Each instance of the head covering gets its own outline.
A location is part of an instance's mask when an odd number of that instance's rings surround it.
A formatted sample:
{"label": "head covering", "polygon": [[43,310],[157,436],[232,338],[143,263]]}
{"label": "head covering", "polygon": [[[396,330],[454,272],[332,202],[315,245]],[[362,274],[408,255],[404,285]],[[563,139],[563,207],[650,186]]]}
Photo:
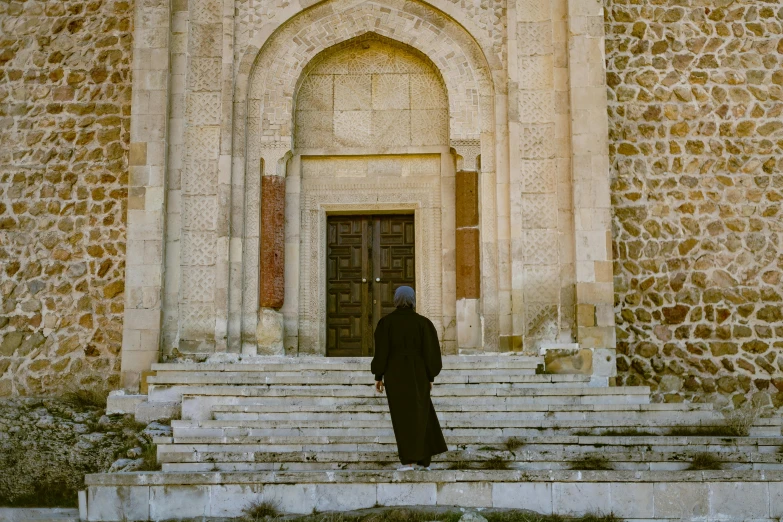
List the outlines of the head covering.
{"label": "head covering", "polygon": [[407,286],[401,286],[395,291],[394,300],[394,304],[396,308],[405,307],[415,308],[416,303],[415,292],[411,287]]}

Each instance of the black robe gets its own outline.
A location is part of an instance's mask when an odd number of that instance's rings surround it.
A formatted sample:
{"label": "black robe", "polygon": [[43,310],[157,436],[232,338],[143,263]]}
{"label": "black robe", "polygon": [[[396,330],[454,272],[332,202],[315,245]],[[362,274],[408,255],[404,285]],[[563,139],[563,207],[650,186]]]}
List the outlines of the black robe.
{"label": "black robe", "polygon": [[371,364],[371,369],[377,381],[384,380],[400,461],[404,464],[420,462],[428,463],[431,456],[448,451],[430,395],[430,384],[441,371],[442,363],[437,332],[431,321],[409,308],[399,308],[380,320],[375,332],[375,354]]}

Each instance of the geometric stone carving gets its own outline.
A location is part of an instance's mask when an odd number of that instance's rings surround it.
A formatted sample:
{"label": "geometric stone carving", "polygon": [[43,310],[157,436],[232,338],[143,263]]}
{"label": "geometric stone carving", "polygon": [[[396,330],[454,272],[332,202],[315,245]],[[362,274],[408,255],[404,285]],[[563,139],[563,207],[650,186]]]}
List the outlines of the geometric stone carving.
{"label": "geometric stone carving", "polygon": [[554,110],[554,92],[550,91],[520,91],[519,96],[519,117],[521,122],[542,123],[553,120]]}
{"label": "geometric stone carving", "polygon": [[210,302],[214,301],[214,288],[216,276],[214,267],[192,266],[182,267],[183,271],[183,280],[188,282],[183,289],[183,299],[187,302]]}
{"label": "geometric stone carving", "polygon": [[366,148],[380,152],[392,147],[444,145],[448,143],[448,101],[442,81],[429,63],[417,54],[397,44],[391,44],[374,37],[365,37],[327,51],[325,56],[315,58],[316,65],[306,71],[296,96],[296,111],[295,144],[298,149],[343,147]]}
{"label": "geometric stone carving", "polygon": [[188,96],[188,101],[186,113],[188,117],[189,124],[196,125],[217,125],[221,123],[221,102],[219,93],[193,93]]}
{"label": "geometric stone carving", "polygon": [[193,230],[210,231],[216,229],[217,207],[217,198],[214,196],[186,196],[182,198],[182,226],[183,230]]}
{"label": "geometric stone carving", "polygon": [[545,90],[554,88],[554,75],[552,55],[541,55],[543,56],[522,57],[518,57],[520,78],[520,89],[525,90]]}
{"label": "geometric stone carving", "polygon": [[525,332],[527,337],[541,339],[554,339],[558,331],[558,306],[553,304],[525,304]]}
{"label": "geometric stone carving", "polygon": [[219,85],[221,76],[221,58],[212,58],[192,57],[190,60],[190,68],[188,76],[190,91],[214,91],[216,85]]}
{"label": "geometric stone carving", "polygon": [[183,174],[182,185],[183,194],[190,195],[213,195],[217,194],[218,177],[218,166],[216,161],[198,161],[186,163]]}
{"label": "geometric stone carving", "polygon": [[552,24],[550,20],[543,22],[523,22],[518,24],[518,47],[520,56],[527,56],[551,54],[553,50]]}
{"label": "geometric stone carving", "polygon": [[554,193],[556,190],[556,165],[554,160],[520,160],[520,164],[522,187],[522,193]]}
{"label": "geometric stone carving", "polygon": [[546,159],[554,157],[555,145],[555,128],[554,124],[546,124],[542,125],[526,125],[521,128],[520,151],[523,158],[535,158]]}
{"label": "geometric stone carving", "polygon": [[216,260],[216,251],[217,237],[215,232],[204,232],[182,231],[181,254],[183,266],[210,266],[215,264]]}
{"label": "geometric stone carving", "polygon": [[539,22],[552,19],[552,4],[551,0],[518,0],[516,5],[518,22]]}
{"label": "geometric stone carving", "polygon": [[558,303],[560,286],[559,269],[557,266],[525,266],[523,274],[523,285],[524,301],[528,303]]}
{"label": "geometric stone carving", "polygon": [[191,0],[189,5],[190,15],[190,21],[195,24],[214,24],[220,22],[223,11],[223,0]]}
{"label": "geometric stone carving", "polygon": [[521,197],[523,226],[526,229],[557,229],[557,200],[555,195],[533,195],[523,194]]}

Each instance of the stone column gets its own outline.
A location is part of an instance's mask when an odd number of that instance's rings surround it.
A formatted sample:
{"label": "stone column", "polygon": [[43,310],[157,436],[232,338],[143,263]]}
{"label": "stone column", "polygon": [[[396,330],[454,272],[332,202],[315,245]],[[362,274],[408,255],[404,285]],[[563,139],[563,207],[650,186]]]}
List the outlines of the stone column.
{"label": "stone column", "polygon": [[136,3],[135,12],[132,115],[131,124],[125,301],[121,363],[122,387],[130,391],[138,390],[142,373],[149,370],[159,356],[161,327],[165,224],[165,206],[164,202],[167,138],[170,13],[168,0],[149,0]]}
{"label": "stone column", "polygon": [[615,337],[613,306],[614,301],[612,259],[610,184],[610,168],[608,154],[608,124],[606,116],[607,105],[605,79],[603,7],[599,0],[568,0],[568,13],[571,119],[572,129],[572,166],[575,234],[576,276],[576,320],[578,341],[584,348],[603,349],[595,354],[605,362],[607,358],[614,359]]}
{"label": "stone column", "polygon": [[483,341],[481,315],[481,255],[481,242],[479,226],[479,200],[478,143],[474,147],[470,144],[458,142],[456,150],[460,158],[455,179],[455,210],[456,242],[455,246],[456,276],[456,289],[457,343],[460,353],[479,351],[483,348]]}
{"label": "stone column", "polygon": [[260,310],[257,331],[258,352],[268,355],[274,354],[282,355],[284,351],[283,342],[283,317],[279,310],[284,304],[285,281],[284,277],[285,265],[285,176],[264,175],[261,180],[260,252],[259,281],[260,290],[259,299]]}

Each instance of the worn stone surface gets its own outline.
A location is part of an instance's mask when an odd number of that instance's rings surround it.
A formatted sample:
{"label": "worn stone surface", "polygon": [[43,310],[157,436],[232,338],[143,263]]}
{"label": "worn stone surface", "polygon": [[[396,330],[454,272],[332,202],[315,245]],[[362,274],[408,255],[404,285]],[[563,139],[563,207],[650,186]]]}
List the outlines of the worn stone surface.
{"label": "worn stone surface", "polygon": [[35,0],[0,4],[0,233],[0,396],[13,394],[53,394],[72,384],[98,383],[115,388],[118,382],[124,289],[126,209],[129,201],[126,186],[131,94],[130,85],[132,3],[122,0],[57,2]]}
{"label": "worn stone surface", "polygon": [[783,406],[783,358],[779,355],[783,333],[781,275],[783,256],[780,202],[783,198],[783,77],[781,73],[783,12],[778,1],[710,1],[702,2],[605,0],[605,15],[614,241],[614,273],[618,352],[618,384],[651,386],[654,401],[709,401],[737,406],[754,395]]}

